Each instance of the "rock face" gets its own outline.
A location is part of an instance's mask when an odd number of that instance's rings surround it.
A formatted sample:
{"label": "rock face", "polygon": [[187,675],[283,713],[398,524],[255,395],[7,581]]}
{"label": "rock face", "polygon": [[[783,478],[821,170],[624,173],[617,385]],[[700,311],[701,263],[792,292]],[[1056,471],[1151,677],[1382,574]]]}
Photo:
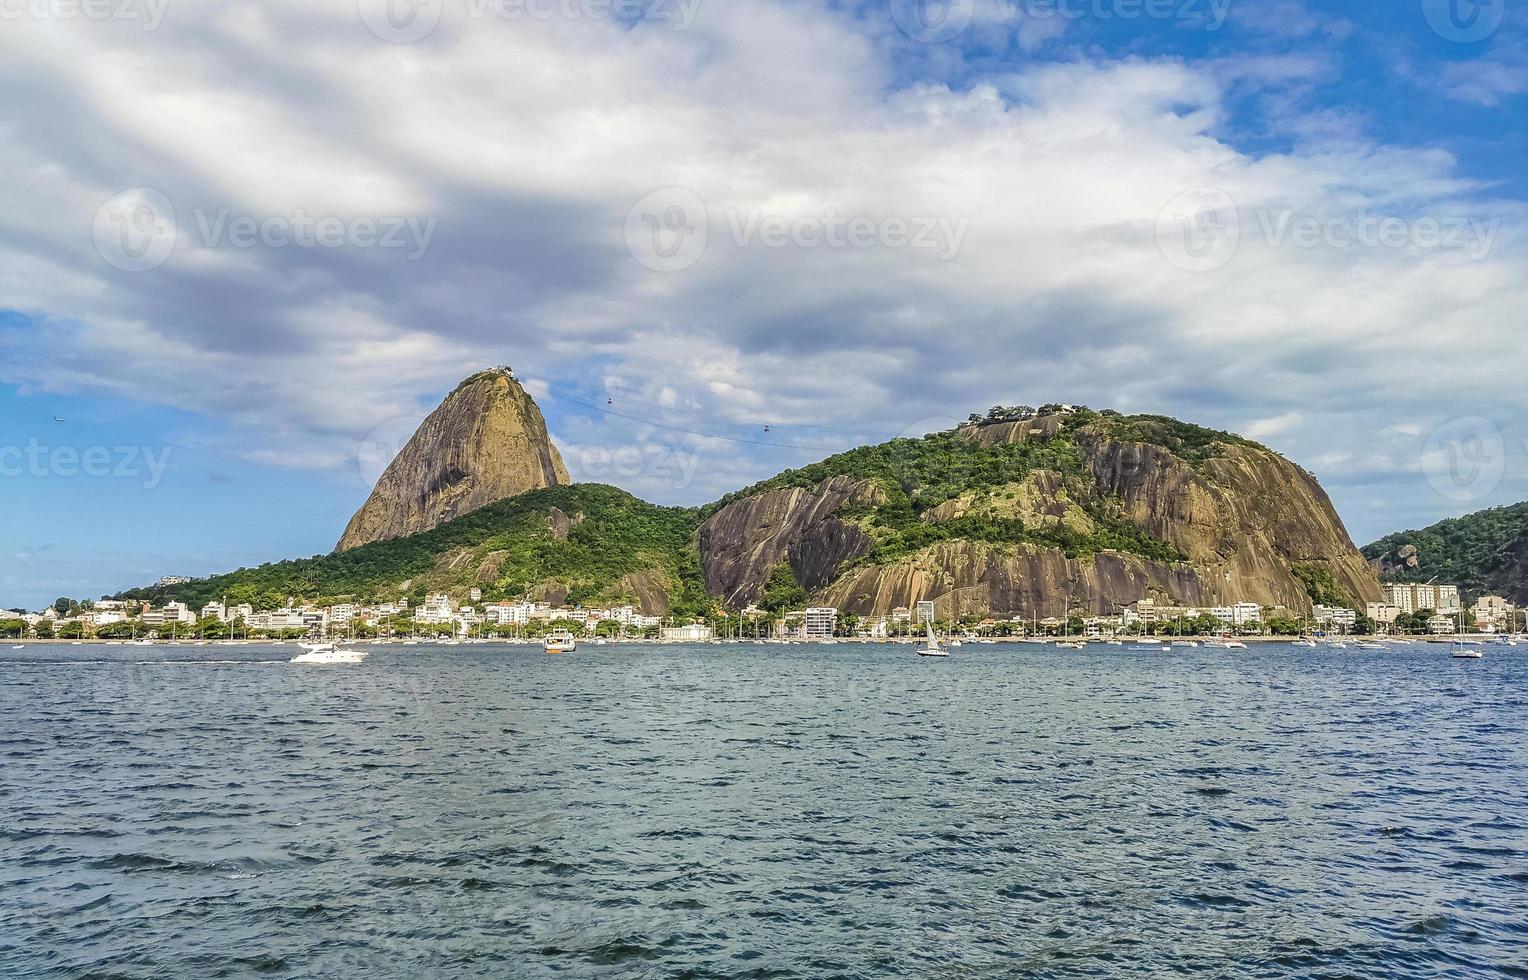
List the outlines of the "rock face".
{"label": "rock face", "polygon": [[741,608],[758,597],[774,568],[782,561],[789,562],[799,582],[809,590],[824,587],[836,576],[839,566],[868,552],[871,541],[864,532],[834,516],[844,506],[877,503],[881,494],[872,483],[837,476],[811,489],[796,488],[777,490],[746,498],[728,505],[701,526],[698,533],[704,582],[707,593],[720,597],[725,606]]}
{"label": "rock face", "polygon": [[1098,515],[1122,521],[1177,550],[1184,561],[1157,560],[1111,549],[1072,559],[1058,547],[946,539],[879,565],[863,560],[875,546],[863,513],[877,504],[882,490],[873,482],[838,475],[811,488],[778,489],[736,500],[719,509],[702,527],[698,538],[706,587],[732,609],[757,599],[775,565],[786,560],[816,601],[859,615],[883,615],[921,599],[934,599],[939,615],[1062,616],[1068,608],[1104,615],[1144,597],[1176,605],[1204,607],[1246,601],[1307,613],[1312,605],[1305,582],[1296,572],[1329,574],[1335,587],[1357,603],[1380,598],[1378,579],[1352,542],[1324,491],[1309,473],[1267,449],[1242,441],[1229,441],[1190,460],[1155,442],[1110,437],[1103,426],[1068,432],[1058,416],[960,429],[958,435],[987,447],[1065,439],[1076,454],[1069,474],[1035,469],[1023,481],[981,487],[928,508],[920,518],[931,525],[954,520],[1015,520],[1030,528],[1058,528],[1082,537],[1099,533]]}
{"label": "rock face", "polygon": [[462,382],[427,419],[383,473],[369,498],[350,521],[335,550],[344,551],[366,544],[421,532],[500,500],[532,490],[570,483],[565,465],[549,437],[539,408],[506,368],[478,373]]}

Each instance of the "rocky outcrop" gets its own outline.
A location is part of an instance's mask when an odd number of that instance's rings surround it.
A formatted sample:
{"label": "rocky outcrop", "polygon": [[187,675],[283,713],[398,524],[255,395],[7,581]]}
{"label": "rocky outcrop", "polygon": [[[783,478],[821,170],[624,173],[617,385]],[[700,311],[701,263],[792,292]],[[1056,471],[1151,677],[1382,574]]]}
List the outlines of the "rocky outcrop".
{"label": "rocky outcrop", "polygon": [[865,532],[835,516],[845,506],[878,504],[883,496],[872,483],[837,476],[812,488],[779,489],[745,498],[726,505],[703,524],[698,533],[704,583],[708,593],[719,597],[730,608],[741,608],[757,598],[774,568],[782,561],[788,561],[800,583],[811,591],[831,583],[841,565],[869,552],[871,542]]}
{"label": "rocky outcrop", "polygon": [[816,600],[852,613],[881,615],[924,598],[940,604],[940,613],[1059,616],[1069,607],[1103,615],[1142,598],[1199,607],[1249,601],[1305,613],[1312,604],[1301,572],[1328,571],[1336,588],[1356,603],[1380,598],[1378,579],[1354,546],[1324,491],[1310,474],[1269,450],[1241,440],[1191,448],[1182,456],[1157,443],[1111,438],[1105,426],[1068,429],[1059,415],[970,427],[956,433],[987,448],[1065,438],[1077,454],[1065,473],[1036,469],[1021,481],[976,489],[928,508],[921,519],[935,524],[967,518],[1019,521],[1028,529],[1053,528],[1085,538],[1122,523],[1173,547],[1186,561],[1163,561],[1111,550],[1072,559],[1059,548],[1036,545],[991,545],[971,540],[943,541],[883,565],[857,561],[871,552],[873,543],[856,514],[844,519],[842,508],[880,503],[878,485],[839,475],[814,487],[772,490],[732,502],[707,521],[698,535],[707,589],[733,609],[757,598],[775,565],[786,560]]}
{"label": "rocky outcrop", "polygon": [[1127,555],[1104,553],[1089,559],[1068,559],[1060,550],[1025,546],[1003,549],[973,541],[939,543],[912,557],[885,566],[863,566],[853,569],[822,592],[821,601],[857,615],[886,615],[899,606],[909,606],[918,599],[934,599],[938,617],[949,618],[965,614],[1037,617],[1063,616],[1067,609],[1101,615],[1119,612],[1120,605],[1149,597],[1190,605],[1218,605],[1226,596],[1213,587],[1213,577],[1187,565],[1154,562]]}
{"label": "rocky outcrop", "polygon": [[1267,449],[1239,443],[1223,446],[1220,454],[1195,467],[1159,446],[1083,437],[1080,442],[1099,493],[1123,506],[1124,516],[1142,530],[1171,544],[1211,575],[1220,575],[1230,596],[1301,611],[1310,605],[1305,586],[1291,571],[1293,565],[1326,567],[1338,588],[1358,603],[1381,598],[1377,577],[1352,542],[1325,492],[1309,473]]}
{"label": "rocky outcrop", "polygon": [[507,369],[494,369],[468,378],[428,417],[381,476],[369,498],[350,521],[335,550],[344,551],[366,544],[422,532],[495,502],[532,490],[569,483],[568,473],[549,437],[540,410]]}

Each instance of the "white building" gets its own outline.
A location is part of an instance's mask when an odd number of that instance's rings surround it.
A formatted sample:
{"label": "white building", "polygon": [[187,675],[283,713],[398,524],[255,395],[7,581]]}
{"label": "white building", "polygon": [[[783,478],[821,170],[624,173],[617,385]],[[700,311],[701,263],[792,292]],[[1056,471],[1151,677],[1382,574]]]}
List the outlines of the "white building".
{"label": "white building", "polygon": [[660,639],[664,642],[706,642],[714,638],[714,631],[704,624],[696,623],[691,625],[663,628],[660,632]]}
{"label": "white building", "polygon": [[834,635],[838,613],[837,607],[812,607],[806,609],[804,615],[802,636],[807,639],[825,639],[830,638]]}
{"label": "white building", "polygon": [[1400,607],[1383,602],[1368,602],[1366,605],[1365,616],[1376,623],[1386,625],[1393,625],[1402,612]]}
{"label": "white building", "polygon": [[1313,617],[1316,622],[1331,629],[1347,631],[1353,629],[1356,625],[1357,614],[1355,610],[1345,607],[1316,604],[1313,608]]}
{"label": "white building", "polygon": [[419,622],[429,624],[440,624],[452,622],[453,612],[449,596],[443,593],[429,595],[424,604],[414,613],[414,619]]}
{"label": "white building", "polygon": [[511,603],[492,603],[485,606],[485,616],[488,622],[499,626],[514,625],[524,625],[530,621],[530,608],[527,604]]}
{"label": "white building", "polygon": [[1457,624],[1453,617],[1439,613],[1431,617],[1428,621],[1428,628],[1431,633],[1437,635],[1445,635],[1457,633]]}
{"label": "white building", "polygon": [[142,616],[142,621],[145,626],[155,627],[194,623],[195,617],[187,606],[183,603],[171,601],[161,608],[148,610]]}
{"label": "white building", "polygon": [[1462,611],[1458,586],[1410,583],[1388,583],[1383,585],[1385,604],[1397,606],[1403,613],[1414,613],[1428,608],[1443,614]]}
{"label": "white building", "polygon": [[1515,618],[1516,606],[1499,596],[1490,595],[1479,598],[1471,608],[1477,628],[1493,630],[1498,627],[1505,627],[1511,629]]}
{"label": "white building", "polygon": [[907,607],[898,606],[891,611],[891,623],[907,623],[911,621],[911,610]]}
{"label": "white building", "polygon": [[916,602],[916,617],[914,622],[919,625],[935,621],[935,604],[933,600],[920,600]]}
{"label": "white building", "polygon": [[1227,625],[1238,627],[1261,622],[1261,608],[1257,603],[1241,602],[1231,606],[1210,608],[1207,612]]}

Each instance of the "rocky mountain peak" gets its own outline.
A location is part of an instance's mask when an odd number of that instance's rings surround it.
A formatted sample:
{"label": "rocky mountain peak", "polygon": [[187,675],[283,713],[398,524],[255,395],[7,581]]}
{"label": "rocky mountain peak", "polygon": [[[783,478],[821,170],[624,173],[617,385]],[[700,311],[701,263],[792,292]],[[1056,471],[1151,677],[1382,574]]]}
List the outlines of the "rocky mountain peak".
{"label": "rocky mountain peak", "polygon": [[381,476],[368,499],[352,518],[337,546],[339,551],[427,530],[492,503],[536,489],[570,483],[567,469],[548,435],[542,413],[507,365],[475,373],[459,384],[427,418]]}

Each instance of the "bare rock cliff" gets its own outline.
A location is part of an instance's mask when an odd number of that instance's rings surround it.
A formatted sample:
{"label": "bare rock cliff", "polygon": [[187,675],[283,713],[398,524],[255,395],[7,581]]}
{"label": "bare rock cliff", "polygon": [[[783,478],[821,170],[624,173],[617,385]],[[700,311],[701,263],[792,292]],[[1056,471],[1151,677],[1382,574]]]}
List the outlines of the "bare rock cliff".
{"label": "bare rock cliff", "polygon": [[571,482],[561,457],[547,434],[544,418],[535,403],[506,369],[497,369],[473,375],[456,388],[428,418],[383,473],[368,500],[352,518],[336,548],[342,552],[365,544],[422,532],[497,501],[532,490]]}

